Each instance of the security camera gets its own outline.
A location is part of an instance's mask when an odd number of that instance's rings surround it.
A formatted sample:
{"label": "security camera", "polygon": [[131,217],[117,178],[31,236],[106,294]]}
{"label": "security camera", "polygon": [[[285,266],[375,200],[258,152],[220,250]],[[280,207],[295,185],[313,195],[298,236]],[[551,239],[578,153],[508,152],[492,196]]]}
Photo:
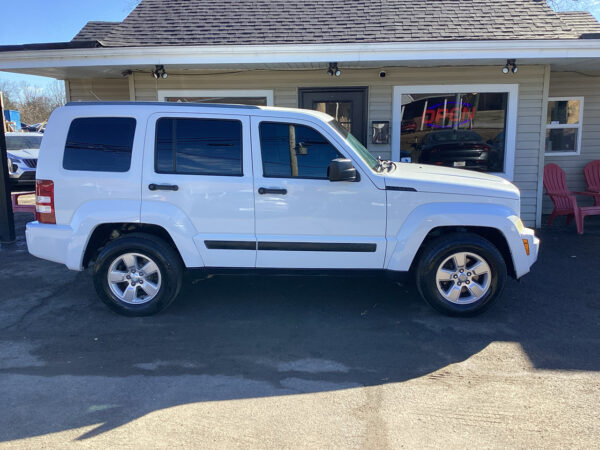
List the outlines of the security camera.
{"label": "security camera", "polygon": [[379,77],[381,78],[385,78],[387,74],[386,71],[380,71],[379,73]]}

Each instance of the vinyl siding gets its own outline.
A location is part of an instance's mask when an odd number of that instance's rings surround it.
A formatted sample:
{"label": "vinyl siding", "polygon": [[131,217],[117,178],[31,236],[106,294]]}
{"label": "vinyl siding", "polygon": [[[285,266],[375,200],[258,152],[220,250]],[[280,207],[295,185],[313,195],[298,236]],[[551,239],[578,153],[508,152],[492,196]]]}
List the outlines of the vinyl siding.
{"label": "vinyl siding", "polygon": [[69,80],[69,95],[70,101],[127,101],[130,99],[129,92],[129,81],[125,78],[119,79],[73,79]]}
{"label": "vinyl siding", "polygon": [[[157,89],[207,89],[273,89],[275,106],[298,107],[298,87],[320,87],[365,86],[369,87],[368,124],[372,121],[392,121],[392,95],[394,86],[412,85],[473,84],[519,84],[519,92],[514,181],[522,193],[522,218],[528,225],[535,224],[539,167],[540,132],[542,124],[543,85],[545,66],[519,66],[518,75],[504,75],[498,66],[416,68],[386,67],[387,77],[379,78],[380,68],[366,69],[344,69],[341,63],[342,77],[329,77],[324,69],[304,70],[273,70],[196,72],[192,71],[178,72],[173,69],[166,80],[156,80],[147,73],[134,74],[135,97],[136,101],[157,101]],[[129,100],[128,80],[92,80],[93,87],[105,86],[104,96],[120,96],[119,100]],[[93,100],[81,80],[72,80],[71,93],[72,100]],[[391,144],[369,144],[368,148],[373,154],[391,158]],[[93,90],[103,100],[108,100]]]}
{"label": "vinyl siding", "polygon": [[[584,191],[586,186],[583,170],[585,165],[591,161],[600,159],[600,78],[571,72],[552,72],[550,80],[549,97],[584,97],[583,125],[582,132],[581,151],[580,155],[566,156],[545,156],[545,163],[555,163],[565,170],[568,186],[571,191]],[[549,214],[552,210],[552,201],[544,194],[543,205],[543,214]],[[578,201],[582,205],[593,204],[592,198],[578,197]]]}

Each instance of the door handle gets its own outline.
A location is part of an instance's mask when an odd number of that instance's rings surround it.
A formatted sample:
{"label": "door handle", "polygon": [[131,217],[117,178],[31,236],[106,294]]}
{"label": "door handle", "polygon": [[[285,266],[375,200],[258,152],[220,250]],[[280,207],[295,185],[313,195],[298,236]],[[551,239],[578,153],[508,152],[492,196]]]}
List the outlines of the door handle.
{"label": "door handle", "polygon": [[178,191],[179,187],[177,185],[173,185],[157,184],[152,183],[148,185],[148,189],[152,191],[159,190],[161,190]]}
{"label": "door handle", "polygon": [[275,194],[286,195],[287,193],[287,189],[273,188],[267,188],[261,187],[257,190],[260,195],[269,194]]}

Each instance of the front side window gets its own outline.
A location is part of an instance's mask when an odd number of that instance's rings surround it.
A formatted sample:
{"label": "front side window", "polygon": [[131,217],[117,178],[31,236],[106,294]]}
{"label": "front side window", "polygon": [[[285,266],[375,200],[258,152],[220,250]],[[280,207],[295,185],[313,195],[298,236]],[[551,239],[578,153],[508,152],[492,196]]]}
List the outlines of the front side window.
{"label": "front side window", "polygon": [[578,155],[580,152],[583,112],[583,98],[549,98],[546,125],[545,153],[550,156],[558,154],[565,155]]}
{"label": "front side window", "polygon": [[504,172],[508,93],[504,92],[488,93],[460,92],[458,93],[438,93],[426,94],[410,93],[402,95],[401,118],[401,153],[410,153],[413,162],[469,169],[488,172]]}
{"label": "front side window", "polygon": [[264,177],[287,178],[301,178],[328,179],[327,170],[332,160],[343,157],[328,140],[315,130],[309,127],[297,124],[266,122],[262,122],[259,129]]}
{"label": "front side window", "polygon": [[135,118],[113,117],[92,117],[90,118],[77,118],[72,121],[68,133],[63,158],[63,168],[67,170],[109,172],[127,172],[130,167],[136,122]]}
{"label": "front side window", "polygon": [[157,173],[172,173],[198,175],[242,176],[243,172],[242,167],[242,123],[237,120],[172,118],[162,118],[157,121],[156,129],[155,158],[155,169]]}

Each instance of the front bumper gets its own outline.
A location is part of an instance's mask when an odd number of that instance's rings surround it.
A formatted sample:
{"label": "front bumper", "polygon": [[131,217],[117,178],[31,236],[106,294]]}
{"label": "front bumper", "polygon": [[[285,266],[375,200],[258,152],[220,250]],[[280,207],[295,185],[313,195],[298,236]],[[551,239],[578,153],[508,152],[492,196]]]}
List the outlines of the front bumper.
{"label": "front bumper", "polygon": [[[537,261],[538,257],[540,243],[540,239],[536,237],[533,229],[524,228],[520,230],[521,244],[520,251],[516,251],[517,255],[513,254],[513,259],[515,270],[515,274],[517,279],[528,273],[530,270],[532,265]],[[529,248],[529,255],[527,254],[523,240],[527,240]]]}
{"label": "front bumper", "polygon": [[32,168],[17,166],[18,168],[16,172],[9,173],[9,178],[11,183],[15,185],[34,185],[36,178],[36,169]]}

